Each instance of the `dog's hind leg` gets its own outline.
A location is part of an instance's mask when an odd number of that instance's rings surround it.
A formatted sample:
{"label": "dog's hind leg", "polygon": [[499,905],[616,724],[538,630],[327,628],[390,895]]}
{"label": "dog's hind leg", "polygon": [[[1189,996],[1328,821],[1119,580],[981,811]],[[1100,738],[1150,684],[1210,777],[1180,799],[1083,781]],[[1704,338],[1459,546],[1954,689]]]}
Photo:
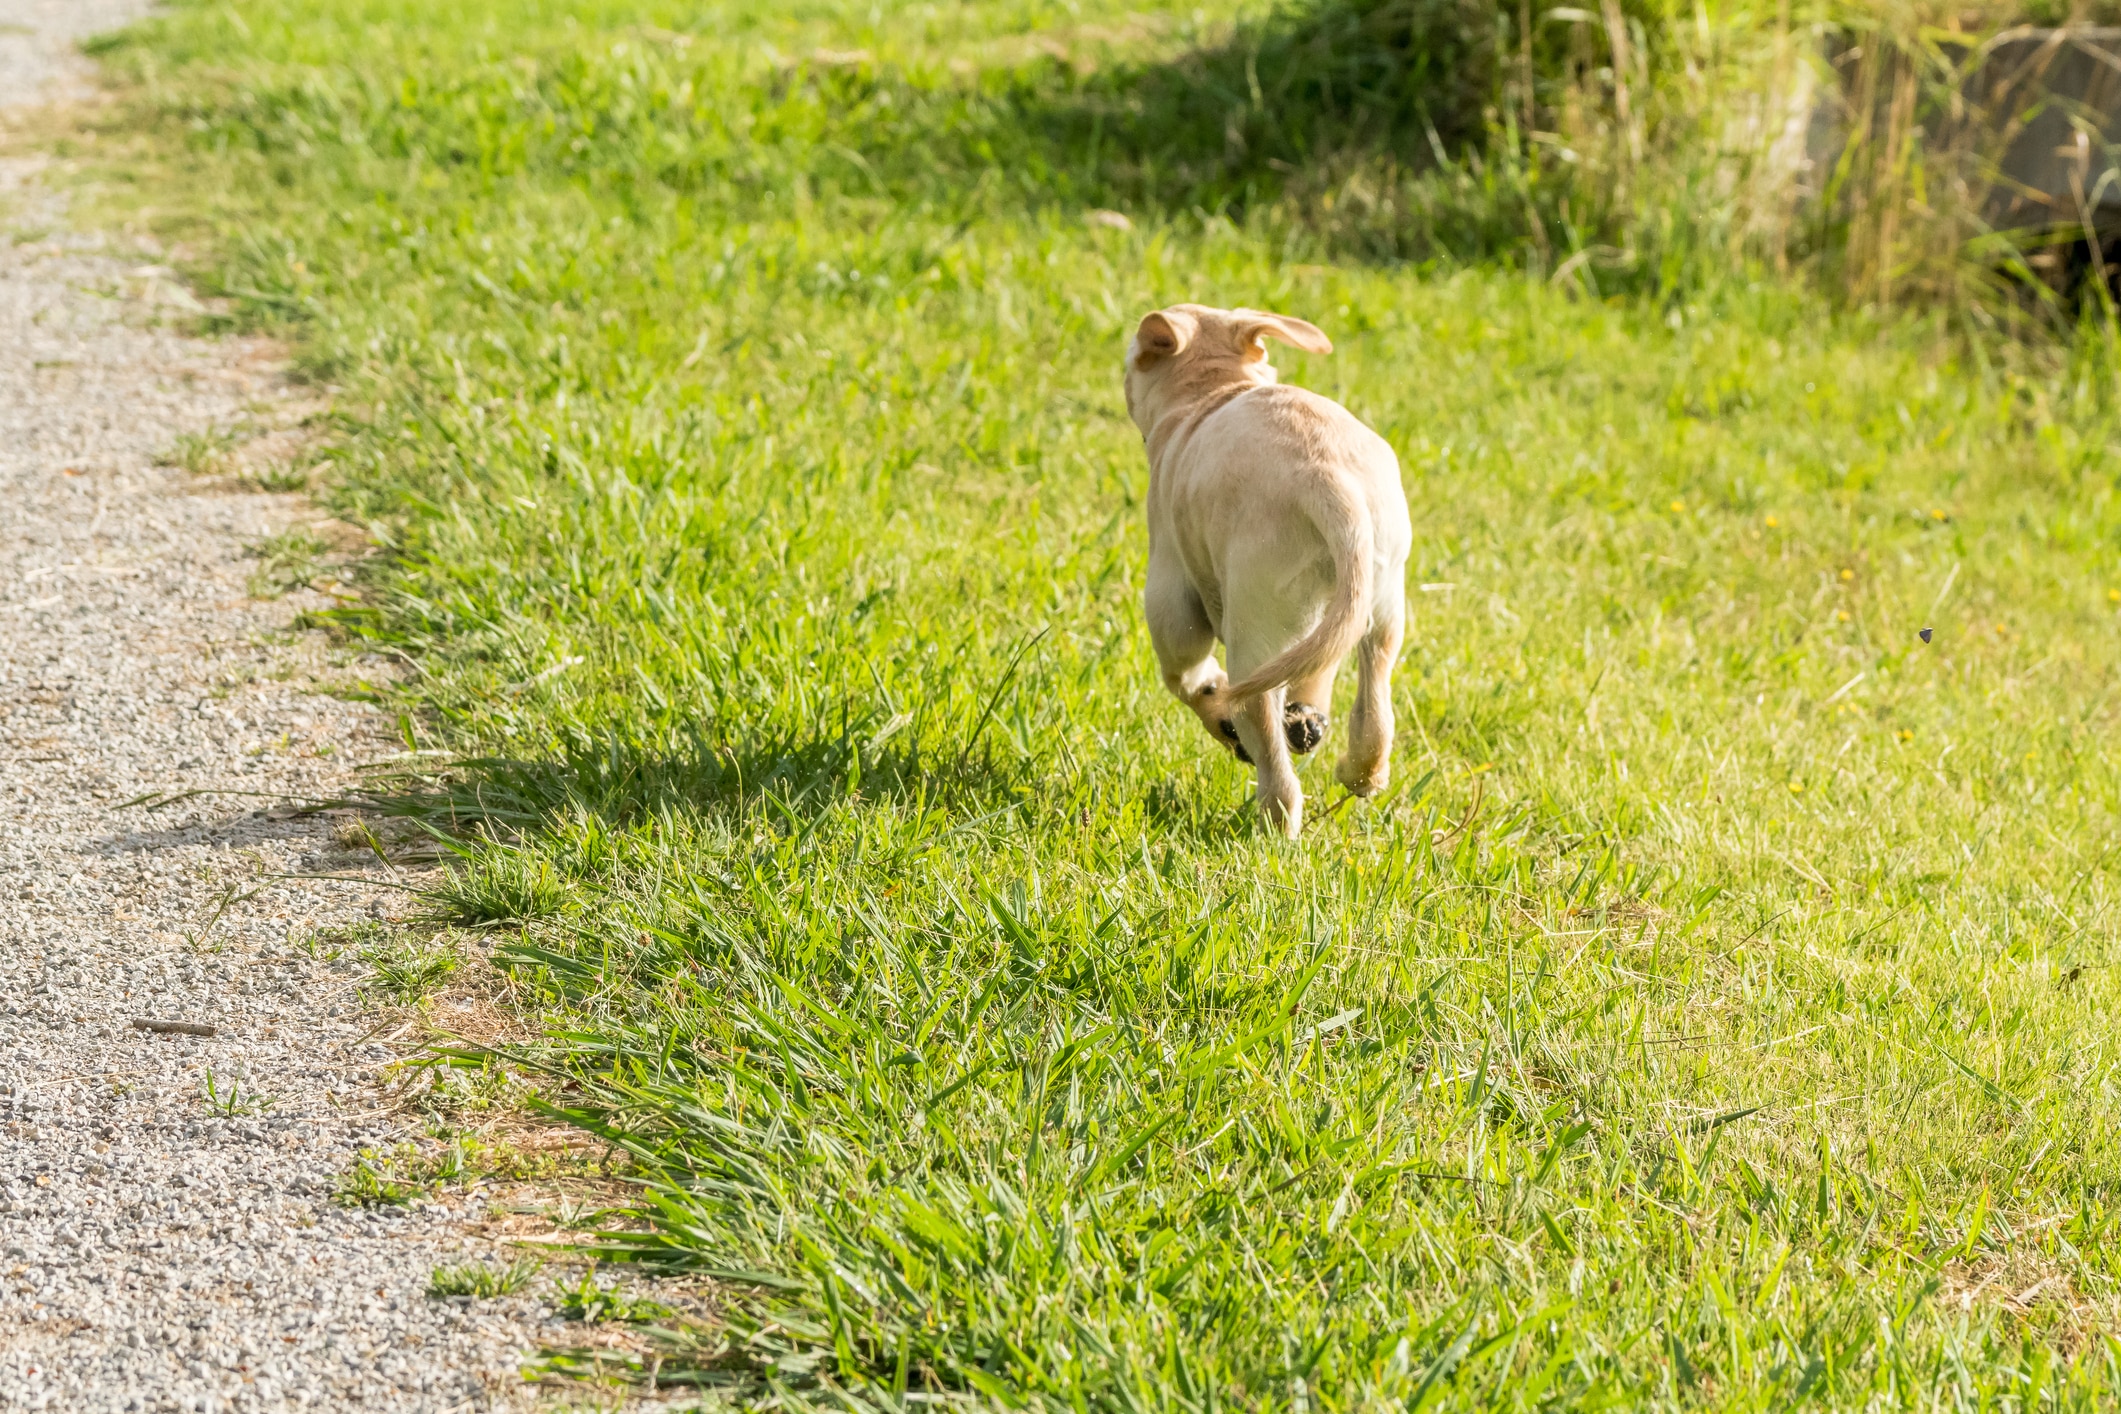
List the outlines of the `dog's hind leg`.
{"label": "dog's hind leg", "polygon": [[[1288,688],[1277,688],[1246,701],[1237,713],[1236,729],[1243,752],[1256,766],[1258,805],[1267,827],[1293,839],[1301,832],[1304,796],[1295,771],[1285,727]],[[1285,624],[1276,624],[1256,600],[1230,616],[1229,665],[1234,677],[1249,673],[1271,657],[1292,635]]]}
{"label": "dog's hind leg", "polygon": [[1221,695],[1228,680],[1214,655],[1215,633],[1200,599],[1174,557],[1161,555],[1152,547],[1145,591],[1146,620],[1166,689],[1195,712],[1213,738],[1249,763],[1252,759],[1240,744],[1232,714]]}
{"label": "dog's hind leg", "polygon": [[1241,743],[1256,765],[1258,802],[1263,820],[1269,827],[1294,840],[1300,833],[1303,813],[1303,793],[1295,772],[1283,726],[1285,690],[1275,690],[1250,700],[1238,713],[1237,730]]}
{"label": "dog's hind leg", "polygon": [[1394,724],[1390,679],[1403,638],[1403,608],[1396,603],[1375,622],[1356,650],[1359,669],[1358,687],[1350,720],[1346,752],[1335,766],[1335,779],[1357,796],[1373,796],[1384,789],[1389,780]]}
{"label": "dog's hind leg", "polygon": [[1309,678],[1290,685],[1283,713],[1283,731],[1290,750],[1297,755],[1308,754],[1322,744],[1329,727],[1329,712],[1337,665],[1333,665]]}

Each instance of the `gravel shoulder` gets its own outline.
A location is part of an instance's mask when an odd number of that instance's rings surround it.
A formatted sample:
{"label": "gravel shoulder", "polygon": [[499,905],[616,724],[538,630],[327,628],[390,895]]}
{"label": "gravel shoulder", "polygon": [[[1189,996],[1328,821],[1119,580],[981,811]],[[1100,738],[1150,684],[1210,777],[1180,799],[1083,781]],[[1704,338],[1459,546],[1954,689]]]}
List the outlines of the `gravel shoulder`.
{"label": "gravel shoulder", "polygon": [[[180,438],[245,426],[268,433],[253,451],[285,460],[304,406],[268,343],[185,338],[177,327],[191,299],[149,249],[67,231],[63,201],[24,160],[0,163],[0,1135],[0,1408],[12,1410],[463,1410],[529,1407],[521,1366],[539,1345],[568,1339],[536,1299],[437,1301],[425,1295],[435,1265],[508,1258],[500,1202],[477,1191],[406,1208],[346,1207],[332,1195],[362,1149],[388,1149],[415,1132],[380,1084],[400,1049],[379,1037],[357,958],[315,943],[408,906],[373,854],[349,851],[330,820],[272,808],[274,798],[343,790],[356,767],[400,751],[393,721],[371,706],[318,692],[317,680],[385,669],[330,661],[316,636],[291,630],[296,612],[329,600],[312,590],[261,601],[245,587],[260,566],[244,547],[319,514],[297,497],[244,490],[157,463]],[[73,43],[145,11],[135,0],[0,0],[0,106],[84,91]],[[139,1017],[211,1024],[213,1037],[151,1034],[131,1025]],[[263,1112],[217,1113],[205,1091],[272,1097]],[[121,808],[133,796],[191,790],[255,792],[198,795],[162,809]],[[298,873],[366,876],[356,884],[265,878]]]}

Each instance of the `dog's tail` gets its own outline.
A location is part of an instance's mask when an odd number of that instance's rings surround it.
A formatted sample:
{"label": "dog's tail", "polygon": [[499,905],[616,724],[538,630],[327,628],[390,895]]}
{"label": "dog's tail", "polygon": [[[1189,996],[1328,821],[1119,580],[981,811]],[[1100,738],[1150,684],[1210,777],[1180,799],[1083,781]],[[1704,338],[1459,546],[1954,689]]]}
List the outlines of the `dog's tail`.
{"label": "dog's tail", "polygon": [[1312,521],[1328,543],[1335,563],[1335,589],[1321,620],[1302,638],[1226,689],[1230,700],[1241,703],[1314,674],[1343,660],[1369,628],[1374,535],[1368,510],[1351,480],[1336,472],[1329,472],[1319,495],[1311,504]]}

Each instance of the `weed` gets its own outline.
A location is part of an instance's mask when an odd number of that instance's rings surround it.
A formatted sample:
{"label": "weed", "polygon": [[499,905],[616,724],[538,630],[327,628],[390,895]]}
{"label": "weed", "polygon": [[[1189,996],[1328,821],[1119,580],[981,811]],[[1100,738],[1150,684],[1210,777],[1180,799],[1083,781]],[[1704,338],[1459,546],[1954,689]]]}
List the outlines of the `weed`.
{"label": "weed", "polygon": [[582,1274],[576,1283],[554,1282],[552,1301],[562,1319],[587,1323],[617,1322],[646,1323],[671,1319],[676,1314],[671,1307],[651,1300],[629,1296],[615,1286],[602,1285],[595,1271]]}
{"label": "weed", "polygon": [[250,468],[244,471],[240,479],[242,485],[247,489],[276,494],[289,494],[307,491],[312,483],[312,469],[306,466],[288,463],[277,465]]}
{"label": "weed", "polygon": [[351,1169],[339,1178],[335,1188],[334,1199],[344,1206],[403,1206],[422,1194],[425,1186],[402,1176],[400,1169],[406,1156],[404,1150],[411,1146],[403,1146],[396,1155],[382,1155],[371,1149],[363,1149],[357,1156]]}
{"label": "weed", "polygon": [[410,932],[383,929],[362,946],[358,957],[372,969],[371,986],[386,998],[400,1005],[417,1005],[444,986],[463,964],[463,952],[445,935],[422,940]]}
{"label": "weed", "polygon": [[246,553],[261,563],[248,580],[248,592],[255,598],[277,598],[293,590],[311,586],[324,572],[323,558],[330,549],[329,544],[306,527],[297,526],[247,546]]}
{"label": "weed", "polygon": [[223,1085],[209,1067],[205,1072],[201,1086],[201,1095],[210,1111],[225,1118],[232,1118],[265,1113],[277,1103],[278,1097],[253,1091],[245,1092],[240,1078],[232,1078]]}
{"label": "weed", "polygon": [[219,475],[227,469],[230,454],[241,439],[239,434],[230,430],[210,428],[204,432],[180,434],[164,454],[161,461],[191,475],[203,477]]}
{"label": "weed", "polygon": [[456,1296],[490,1298],[510,1294],[522,1288],[543,1268],[542,1260],[526,1256],[502,1267],[474,1263],[454,1266],[437,1266],[432,1271],[427,1291],[430,1298],[441,1299]]}

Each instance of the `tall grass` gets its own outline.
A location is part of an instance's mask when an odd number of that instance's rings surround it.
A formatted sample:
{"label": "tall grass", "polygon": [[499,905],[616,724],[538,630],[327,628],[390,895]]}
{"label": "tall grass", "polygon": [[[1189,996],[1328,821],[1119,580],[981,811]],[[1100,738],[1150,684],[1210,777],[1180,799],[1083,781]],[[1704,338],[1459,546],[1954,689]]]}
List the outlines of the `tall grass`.
{"label": "tall grass", "polygon": [[[150,200],[194,205],[204,278],[338,390],[330,497],[392,549],[333,626],[421,664],[398,700],[414,740],[452,755],[395,797],[469,854],[435,903],[521,978],[547,1035],[507,1059],[542,1076],[550,1111],[630,1154],[644,1196],[607,1254],[718,1278],[719,1325],[657,1334],[656,1372],[747,1402],[894,1408],[931,1400],[1079,1409],[2106,1408],[2121,1398],[2116,941],[2121,521],[2108,353],[1950,338],[1944,316],[1890,318],[1759,277],[1655,276],[1658,299],[1584,299],[1610,276],[1749,235],[1710,206],[1669,208],[1666,246],[1549,228],[1551,267],[1403,264],[1286,206],[1315,137],[1238,124],[1242,153],[1202,137],[1234,45],[1321,14],[1000,1],[918,7],[248,0],[180,8],[109,51],[134,84],[124,123]],[[1285,372],[1346,401],[1399,449],[1418,528],[1396,794],[1334,803],[1293,849],[1254,832],[1244,778],[1163,699],[1140,624],[1142,452],[1118,397],[1117,352],[1142,310],[1183,298],[1291,309],[1329,329],[1338,351]],[[1615,210],[1654,212],[1657,83],[1646,85],[1602,166]],[[1441,174],[1508,194],[1494,149],[1437,125]],[[1601,14],[1557,24],[1531,70],[1614,42]],[[1332,134],[1339,88],[1298,106]],[[1124,201],[1132,228],[1084,216]]]}
{"label": "tall grass", "polygon": [[[2069,283],[2034,272],[2051,243],[2110,238],[2092,189],[2115,155],[2110,119],[2047,85],[2056,57],[2092,35],[2093,10],[1818,3],[1683,5],[1604,0],[1597,6],[1534,7],[1490,0],[1303,0],[1247,14],[1214,43],[1122,62],[1057,47],[1054,58],[976,96],[956,95],[974,137],[964,169],[1005,156],[1020,182],[1066,196],[1123,207],[1213,211],[1336,254],[1392,260],[1507,260],[1592,292],[1624,290],[1668,297],[1760,270],[1802,275],[1856,303],[1939,305],[1989,316],[2068,313]],[[2088,151],[2078,196],[2028,222],[1997,201],[2014,185],[2004,158],[2043,113],[2063,112]],[[834,79],[845,102],[860,103],[891,76],[869,65]],[[905,133],[889,122],[875,131],[879,152],[906,152]],[[2023,53],[2028,20],[2059,26],[2045,44]]]}
{"label": "tall grass", "polygon": [[[1942,306],[2016,324],[2024,314],[2067,320],[2080,289],[2044,252],[2054,244],[2086,243],[2098,299],[2112,301],[2099,247],[2113,235],[2097,186],[2116,158],[2111,118],[2049,83],[2077,45],[2102,55],[2087,7],[1808,3],[1552,7],[1425,0],[1314,0],[1277,10],[1172,65],[1100,70],[1076,101],[1118,129],[1138,167],[1113,195],[1228,210],[1257,207],[1343,251],[1390,258],[1510,259],[1586,288],[1674,295],[1757,269],[1804,277],[1856,304]],[[2073,195],[2048,208],[2001,201],[2019,185],[2006,159],[2047,113],[2086,149]]]}

